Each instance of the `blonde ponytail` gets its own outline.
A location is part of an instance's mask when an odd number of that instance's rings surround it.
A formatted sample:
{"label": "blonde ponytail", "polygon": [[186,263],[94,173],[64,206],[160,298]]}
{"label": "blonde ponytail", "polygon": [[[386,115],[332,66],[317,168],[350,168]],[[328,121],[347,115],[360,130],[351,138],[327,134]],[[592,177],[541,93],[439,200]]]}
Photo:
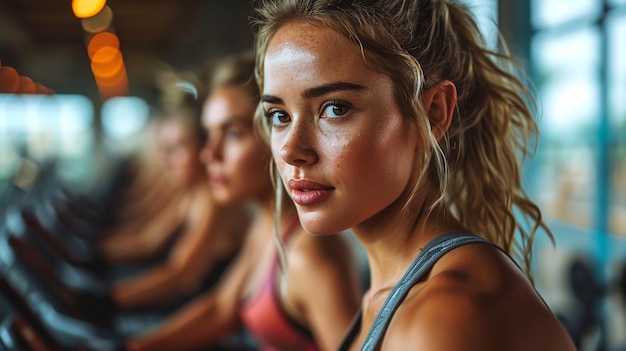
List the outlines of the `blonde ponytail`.
{"label": "blonde ponytail", "polygon": [[[258,15],[254,22],[258,29],[256,38],[257,82],[263,87],[263,56],[272,37],[281,26],[289,21],[298,20],[329,27],[344,35],[361,48],[365,63],[369,68],[387,75],[395,82],[395,97],[406,119],[420,132],[426,167],[408,195],[407,205],[426,178],[439,187],[439,196],[429,208],[442,205],[471,231],[497,244],[521,261],[529,274],[533,240],[538,230],[543,229],[552,240],[552,235],[543,220],[539,208],[531,201],[521,185],[521,159],[532,154],[532,142],[537,130],[531,107],[533,99],[525,84],[510,70],[514,62],[508,55],[488,50],[475,22],[467,8],[457,3],[435,0],[389,0],[369,1],[347,0],[260,0]],[[439,142],[433,136],[428,117],[421,103],[421,93],[443,80],[453,81],[458,91],[457,108],[452,125]]]}

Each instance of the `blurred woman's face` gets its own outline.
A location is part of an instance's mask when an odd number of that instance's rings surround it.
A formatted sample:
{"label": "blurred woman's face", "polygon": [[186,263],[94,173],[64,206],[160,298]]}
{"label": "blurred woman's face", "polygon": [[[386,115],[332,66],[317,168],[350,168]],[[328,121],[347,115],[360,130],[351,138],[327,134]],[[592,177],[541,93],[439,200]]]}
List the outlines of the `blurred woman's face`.
{"label": "blurred woman's face", "polygon": [[195,140],[188,128],[182,121],[174,119],[163,121],[159,128],[158,137],[161,154],[161,158],[163,162],[164,170],[168,178],[176,185],[183,186],[189,183],[198,171],[199,167],[199,162],[197,158],[197,154],[199,149],[199,141]]}
{"label": "blurred woman's face", "polygon": [[225,86],[213,92],[205,102],[202,114],[202,122],[207,134],[207,141],[201,153],[201,159],[206,165],[210,184],[216,201],[225,204],[236,204],[251,200],[262,200],[272,193],[272,188],[268,169],[270,158],[269,148],[255,136],[253,129],[253,118],[257,104],[257,100],[251,97],[245,89],[237,86]]}

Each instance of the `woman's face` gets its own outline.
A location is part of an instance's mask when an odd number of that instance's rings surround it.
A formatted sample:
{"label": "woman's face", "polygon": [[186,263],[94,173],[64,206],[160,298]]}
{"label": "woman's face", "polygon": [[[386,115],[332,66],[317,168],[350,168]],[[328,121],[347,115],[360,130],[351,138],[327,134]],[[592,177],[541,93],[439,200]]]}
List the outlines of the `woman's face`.
{"label": "woman's face", "polygon": [[173,117],[172,119],[163,121],[159,127],[158,132],[158,137],[161,154],[161,158],[164,164],[164,169],[169,179],[175,184],[181,186],[188,184],[197,174],[200,169],[197,154],[200,146],[198,141],[194,137],[184,122]]}
{"label": "woman's face", "polygon": [[244,88],[233,86],[225,86],[212,93],[204,104],[202,115],[202,123],[209,137],[201,154],[201,159],[206,165],[209,177],[210,184],[216,200],[224,204],[236,204],[251,200],[261,200],[272,193],[272,187],[268,171],[270,159],[269,149],[255,135],[253,131],[253,119],[257,103]]}
{"label": "woman's face", "polygon": [[329,234],[357,226],[375,225],[386,208],[399,202],[400,195],[410,187],[415,167],[417,132],[406,123],[394,98],[393,83],[389,77],[368,69],[358,47],[340,34],[328,28],[295,22],[282,26],[271,40],[264,60],[264,81],[262,103],[266,116],[272,125],[271,142],[272,153],[288,192],[296,204],[303,226],[312,233]]}

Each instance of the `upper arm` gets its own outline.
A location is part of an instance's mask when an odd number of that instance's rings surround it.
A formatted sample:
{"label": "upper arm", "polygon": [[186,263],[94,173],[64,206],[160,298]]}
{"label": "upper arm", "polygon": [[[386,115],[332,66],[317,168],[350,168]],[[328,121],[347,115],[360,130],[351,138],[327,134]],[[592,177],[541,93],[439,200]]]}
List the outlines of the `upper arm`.
{"label": "upper arm", "polygon": [[428,280],[415,286],[395,313],[384,340],[383,349],[395,349],[402,347],[417,350],[466,350],[470,351],[509,350],[572,350],[571,342],[555,317],[545,305],[531,285],[511,260],[495,249],[480,244],[457,249],[441,259],[441,265],[435,267]]}
{"label": "upper arm", "polygon": [[219,209],[208,199],[197,197],[197,201],[194,201],[189,208],[185,221],[186,223],[183,231],[177,240],[176,240],[168,258],[168,265],[179,274],[189,279],[191,283],[197,282],[200,277],[210,268],[211,261],[216,260],[216,254],[211,252],[211,238],[215,233],[212,227],[218,219]]}
{"label": "upper arm", "polygon": [[[167,339],[177,343],[185,338],[214,339],[228,334],[236,328],[239,322],[238,316],[239,302],[241,298],[243,289],[250,274],[255,255],[253,241],[248,239],[246,244],[233,263],[228,267],[218,285],[213,289],[192,302],[176,314],[151,335],[147,335],[147,340],[160,349],[169,345],[161,343]],[[176,347],[181,347],[185,340]],[[139,345],[144,341],[139,340]]]}
{"label": "upper arm", "polygon": [[486,309],[482,308],[480,301],[459,292],[441,291],[431,291],[428,296],[422,296],[418,299],[406,301],[398,308],[391,322],[384,341],[383,349],[394,349],[400,345],[415,350],[432,350],[443,351],[452,350],[485,351],[502,349],[497,347],[497,338],[501,336],[496,331],[492,315]]}
{"label": "upper arm", "polygon": [[259,243],[253,232],[246,235],[242,248],[237,255],[232,263],[228,267],[215,289],[215,294],[219,302],[221,312],[229,315],[233,315],[237,313],[243,292],[259,258]]}
{"label": "upper arm", "polygon": [[155,256],[162,252],[164,246],[175,233],[182,223],[182,219],[174,204],[168,204],[157,214],[149,218],[146,218],[139,221],[129,222],[119,227],[114,231],[106,234],[106,236],[100,243],[100,249],[106,260],[111,262],[134,261],[141,261]]}
{"label": "upper arm", "polygon": [[169,204],[163,208],[156,214],[148,220],[145,226],[137,233],[133,233],[144,247],[150,248],[151,251],[156,252],[162,248],[163,246],[174,233],[183,223],[184,218],[180,214],[178,201]]}

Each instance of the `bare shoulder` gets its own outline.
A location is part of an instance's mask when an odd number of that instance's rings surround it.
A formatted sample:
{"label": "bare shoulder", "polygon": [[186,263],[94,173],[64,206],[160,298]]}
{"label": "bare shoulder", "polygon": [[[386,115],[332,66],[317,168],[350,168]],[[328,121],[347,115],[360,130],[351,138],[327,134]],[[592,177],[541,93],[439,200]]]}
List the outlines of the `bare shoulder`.
{"label": "bare shoulder", "polygon": [[343,235],[321,236],[315,236],[302,230],[298,232],[288,244],[288,279],[290,291],[295,293],[302,301],[312,298],[319,302],[320,296],[325,295],[329,299],[336,299],[338,294],[350,296],[350,300],[354,300],[356,307],[358,303],[359,290],[362,284],[355,254],[348,238]]}
{"label": "bare shoulder", "polygon": [[309,327],[319,344],[321,349],[335,349],[339,343],[359,306],[361,289],[361,278],[357,268],[355,256],[349,240],[342,235],[321,236],[314,236],[302,230],[298,233],[288,242],[287,295],[287,309],[293,317]]}
{"label": "bare shoulder", "polygon": [[315,236],[301,229],[288,244],[289,245],[288,256],[290,266],[296,270],[318,270],[324,267],[331,269],[338,266],[353,265],[355,253],[345,233],[327,236]]}
{"label": "bare shoulder", "polygon": [[411,349],[424,350],[574,350],[574,346],[563,328],[520,270],[506,255],[494,248],[486,245],[474,244],[455,249],[440,259],[433,268],[426,280],[413,288],[394,316],[383,345],[383,349],[395,349],[402,344],[412,345]]}

